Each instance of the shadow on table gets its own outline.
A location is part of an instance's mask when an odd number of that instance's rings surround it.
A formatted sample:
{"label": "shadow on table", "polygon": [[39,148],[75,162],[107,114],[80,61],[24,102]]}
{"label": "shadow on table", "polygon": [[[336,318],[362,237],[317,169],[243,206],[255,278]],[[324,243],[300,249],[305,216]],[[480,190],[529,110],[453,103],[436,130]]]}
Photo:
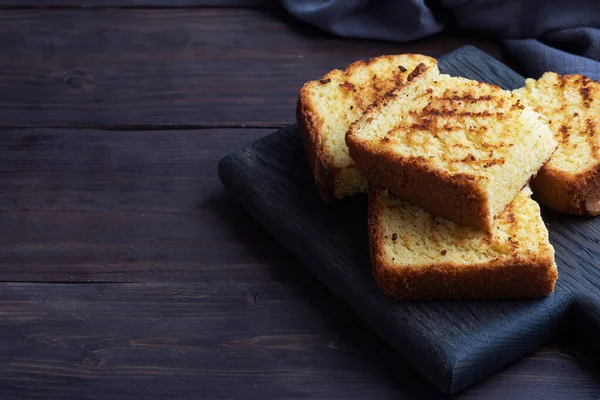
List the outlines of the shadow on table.
{"label": "shadow on table", "polygon": [[[249,259],[264,265],[268,270],[271,282],[285,285],[294,298],[300,298],[309,306],[311,313],[306,318],[318,319],[323,333],[332,333],[336,338],[327,345],[333,351],[341,351],[352,354],[348,356],[338,357],[340,372],[346,371],[358,373],[365,386],[378,387],[378,391],[382,390],[381,385],[386,384],[385,393],[403,398],[442,398],[443,396],[406,362],[402,361],[394,350],[381,339],[345,304],[338,299],[315,277],[306,269],[233,199],[229,193],[223,191],[205,201],[201,207],[215,213],[219,221],[225,226],[236,242],[248,244],[245,249]],[[319,363],[320,359],[315,358],[315,363]]]}
{"label": "shadow on table", "polygon": [[[305,317],[310,319],[313,327],[317,319],[322,333],[328,333],[336,338],[327,345],[333,351],[342,351],[350,354],[334,358],[342,372],[355,373],[360,378],[362,388],[370,387],[391,396],[402,398],[443,398],[443,396],[368,327],[347,305],[338,299],[315,277],[295,259],[291,253],[277,242],[273,236],[256,221],[224,190],[202,202],[201,207],[213,213],[234,242],[241,244],[248,259],[267,267],[271,283],[285,285],[291,296],[306,303],[310,312]],[[495,374],[456,396],[462,398],[474,398],[483,393],[494,393],[499,386],[510,387],[511,394],[520,397],[534,395],[536,388],[535,382],[563,374],[578,376],[582,386],[575,392],[589,396],[600,396],[600,389],[597,383],[600,376],[600,366],[597,358],[583,347],[574,344],[571,335],[560,339],[558,343],[538,350],[528,356],[505,367]],[[558,398],[568,398],[573,392],[567,392],[571,380],[553,382]],[[315,358],[316,365],[321,358]]]}

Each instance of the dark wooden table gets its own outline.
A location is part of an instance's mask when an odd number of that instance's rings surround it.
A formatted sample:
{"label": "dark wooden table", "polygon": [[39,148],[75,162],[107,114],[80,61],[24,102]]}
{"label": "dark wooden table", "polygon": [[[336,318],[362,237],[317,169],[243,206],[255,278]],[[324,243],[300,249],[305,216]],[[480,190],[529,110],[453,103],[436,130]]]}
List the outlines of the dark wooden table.
{"label": "dark wooden table", "polygon": [[[295,97],[302,83],[357,59],[388,53],[416,52],[438,56],[469,43],[510,64],[497,43],[480,35],[465,35],[452,30],[436,37],[408,44],[342,40],[291,20],[276,6],[260,0],[0,0],[0,235],[0,398],[108,398],[112,399],[223,398],[273,399],[282,398],[437,398],[439,394],[289,254],[224,191],[215,172],[220,157],[294,120]],[[567,337],[538,351],[455,397],[468,398],[600,398],[600,369],[596,358]]]}

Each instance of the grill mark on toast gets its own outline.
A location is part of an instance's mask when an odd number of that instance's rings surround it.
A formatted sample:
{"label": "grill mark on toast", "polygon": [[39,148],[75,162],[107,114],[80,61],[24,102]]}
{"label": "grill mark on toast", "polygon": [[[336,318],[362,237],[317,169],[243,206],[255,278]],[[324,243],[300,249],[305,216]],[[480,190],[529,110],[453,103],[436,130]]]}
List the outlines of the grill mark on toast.
{"label": "grill mark on toast", "polygon": [[410,124],[410,129],[417,130],[425,131],[429,131],[432,128],[430,124],[421,122],[418,122],[411,125]]}
{"label": "grill mark on toast", "polygon": [[[310,81],[303,85],[298,102],[304,106],[297,116],[301,125],[306,125],[306,139],[304,145],[307,150],[313,174],[323,198],[328,201],[345,196],[351,191],[358,189],[353,175],[345,176],[340,173],[345,170],[354,168],[354,164],[348,155],[347,147],[339,145],[334,138],[339,137],[339,142],[343,143],[344,136],[351,123],[355,122],[363,113],[363,111],[383,94],[398,87],[417,64],[422,63],[433,68],[437,64],[435,59],[419,55],[401,55],[397,56],[383,56],[350,64],[345,70],[334,69],[321,78]],[[330,112],[325,105],[330,100],[341,101],[342,112]],[[403,73],[395,66],[404,65],[409,70]],[[337,123],[344,125],[344,129],[335,129]],[[371,85],[375,80],[377,88]],[[327,130],[331,127],[332,131]]]}
{"label": "grill mark on toast", "polygon": [[488,168],[495,165],[503,165],[506,161],[503,159],[495,159],[491,158],[483,159],[477,159],[471,154],[463,158],[450,158],[448,162],[455,163],[462,163],[476,165],[480,165],[484,168]]}
{"label": "grill mark on toast", "polygon": [[[567,101],[566,94],[564,89],[567,82],[567,77],[564,75],[559,75],[560,84],[560,89],[561,105],[559,110],[556,110],[559,115],[564,113],[563,110]],[[561,134],[561,138],[555,137],[555,139],[561,143],[566,145],[569,139],[570,134],[569,133],[570,126],[565,123],[558,129]]]}
{"label": "grill mark on toast", "polygon": [[399,88],[405,85],[406,82],[404,77],[406,76],[402,73],[399,73],[394,76],[393,81],[396,87]]}
{"label": "grill mark on toast", "polygon": [[600,145],[598,141],[596,130],[596,124],[593,120],[588,118],[586,122],[586,139],[590,146],[590,150],[592,158],[597,159],[599,154]]}
{"label": "grill mark on toast", "polygon": [[516,109],[520,110],[524,110],[525,108],[525,107],[521,102],[519,99],[514,103],[512,104],[511,109],[512,110],[516,110]]}
{"label": "grill mark on toast", "polygon": [[[501,112],[480,111],[482,112],[460,111],[456,108],[449,109],[445,108],[440,109],[432,108],[429,104],[420,111],[411,110],[407,113],[417,121],[408,125],[404,122],[401,122],[389,131],[388,130],[387,135],[403,134],[408,143],[415,144],[412,133],[421,132],[427,132],[433,137],[441,140],[440,133],[447,133],[459,131],[465,129],[459,124],[452,124],[441,119],[443,117],[451,116],[458,122],[463,120],[459,117],[492,117],[505,114]],[[474,160],[470,158],[451,158],[447,160],[452,163],[472,163],[484,166],[486,168],[495,165],[502,165],[506,161],[502,159],[494,159],[494,152],[490,151],[489,158]],[[498,144],[491,144],[483,142],[470,145],[453,144],[452,148],[472,149],[473,145],[485,149],[494,149],[513,146],[502,142]],[[455,95],[449,99],[459,99],[475,100],[479,98],[469,93],[463,96]],[[482,134],[489,129],[485,126],[478,126],[477,128],[468,129],[469,132]],[[495,100],[494,96],[490,95],[480,96],[485,100]]]}
{"label": "grill mark on toast", "polygon": [[[492,149],[508,147],[514,147],[514,144],[512,143],[507,144],[507,143],[502,142],[500,143],[493,144],[487,143],[480,143],[479,146],[485,149]],[[486,127],[482,127],[485,128],[482,130],[486,130]]]}
{"label": "grill mark on toast", "polygon": [[474,103],[486,101],[490,101],[494,99],[492,95],[486,95],[478,97],[473,96],[471,93],[468,93],[463,95],[459,95],[455,94],[450,97],[441,96],[440,100],[443,100],[451,102],[456,101],[465,101],[470,103]]}
{"label": "grill mark on toast", "polygon": [[566,144],[568,141],[570,136],[569,129],[570,131],[570,127],[568,125],[564,124],[560,127],[559,131],[562,137],[558,138],[561,143]]}
{"label": "grill mark on toast", "polygon": [[471,146],[465,145],[458,143],[454,144],[451,145],[453,146],[451,147],[456,148],[471,149]]}
{"label": "grill mark on toast", "polygon": [[[457,126],[453,126],[447,123],[443,125],[437,124],[437,121],[427,118],[423,118],[418,115],[416,115],[417,122],[412,123],[409,128],[413,130],[429,132],[437,137],[437,132],[442,130],[446,132],[455,132],[461,129]],[[394,127],[393,131],[399,130],[405,125],[401,123],[395,127]]]}
{"label": "grill mark on toast", "polygon": [[452,109],[441,109],[431,108],[427,106],[422,110],[422,114],[439,117],[497,117],[505,115],[501,112],[494,113],[496,112],[483,111],[479,112],[465,111],[458,111],[456,108]]}
{"label": "grill mark on toast", "polygon": [[563,102],[564,100],[564,88],[566,84],[567,77],[564,75],[558,75],[559,79],[559,84],[560,90],[563,94]]}
{"label": "grill mark on toast", "polygon": [[591,98],[590,93],[590,89],[588,85],[590,81],[589,79],[583,76],[579,76],[579,83],[583,84],[582,85],[580,89],[580,93],[582,97],[582,102],[585,108],[589,108],[590,106]]}

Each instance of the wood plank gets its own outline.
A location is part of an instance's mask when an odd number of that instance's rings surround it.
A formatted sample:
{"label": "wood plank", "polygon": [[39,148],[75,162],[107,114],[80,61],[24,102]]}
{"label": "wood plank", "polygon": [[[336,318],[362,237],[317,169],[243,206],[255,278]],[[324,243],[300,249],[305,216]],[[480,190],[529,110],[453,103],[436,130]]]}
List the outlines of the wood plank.
{"label": "wood plank", "polygon": [[0,191],[0,281],[118,281],[125,282],[204,281],[214,279],[262,280],[269,273],[262,268],[268,264],[293,271],[303,268],[225,192],[216,174],[219,158],[271,131],[265,130],[142,131],[108,131],[48,129],[0,130],[0,175],[3,183]]}
{"label": "wood plank", "polygon": [[[541,398],[564,399],[574,398],[589,399],[597,399],[600,395],[600,372],[598,359],[591,359],[587,353],[580,353],[580,348],[567,337],[558,342],[544,347],[536,351],[469,389],[451,397],[453,399],[479,399],[498,396],[498,398],[513,399],[530,399]],[[568,385],[572,387],[578,393],[568,394]]]}
{"label": "wood plank", "polygon": [[285,17],[256,10],[234,9],[201,9],[195,10],[57,10],[42,12],[38,10],[0,12],[0,42],[5,56],[0,58],[0,126],[99,126],[126,127],[277,126],[293,121],[297,93],[303,82],[317,78],[333,68],[342,67],[355,60],[390,53],[420,52],[437,57],[470,42],[500,58],[499,45],[484,39],[468,38],[454,32],[407,44],[340,39],[296,23]]}
{"label": "wood plank", "polygon": [[[258,220],[309,269],[337,295],[349,304],[360,316],[442,391],[453,394],[553,339],[572,307],[584,294],[589,296],[588,308],[600,310],[600,272],[597,267],[600,254],[596,239],[600,233],[600,220],[575,218],[548,212],[543,213],[554,248],[560,276],[553,295],[533,301],[396,302],[382,294],[371,275],[366,220],[366,198],[359,196],[328,206],[324,205],[316,189],[297,128],[290,126],[255,142],[252,146],[228,156],[220,162],[219,174],[224,184],[254,217]],[[492,82],[511,88],[519,87],[524,82],[522,77],[471,46],[450,54],[440,60],[440,70],[455,75]],[[595,340],[600,329],[597,315],[583,326],[580,319],[574,321],[579,327],[586,326]]]}
{"label": "wood plank", "polygon": [[[0,136],[3,186],[0,201],[3,232],[0,270],[5,278],[40,280],[111,280],[196,281],[192,283],[58,285],[0,284],[0,362],[4,372],[0,384],[7,398],[34,394],[66,399],[85,389],[99,398],[123,398],[139,392],[144,398],[191,397],[209,392],[216,398],[257,398],[305,397],[314,398],[350,398],[367,393],[376,398],[436,398],[435,390],[402,361],[320,283],[224,194],[213,173],[219,157],[265,134],[264,130],[225,130],[150,132],[73,131],[54,129],[4,130]],[[598,392],[593,374],[562,350],[545,349],[463,394],[468,397],[502,398],[507,386],[515,393],[552,393],[561,398]],[[6,219],[11,215],[16,219],[28,215],[21,226],[13,229]],[[176,214],[169,224],[160,223],[170,214]]]}
{"label": "wood plank", "polygon": [[[122,399],[129,398],[162,399],[166,398],[263,399],[296,398],[395,399],[442,398],[427,382],[401,360],[342,304],[337,301],[317,282],[306,286],[289,281],[284,283],[168,284],[0,284],[0,358],[2,395],[11,398],[82,398]],[[577,361],[572,351],[561,347],[551,346],[540,350],[456,397],[469,399],[544,398],[560,399],[597,398],[600,394],[597,371]]]}
{"label": "wood plank", "polygon": [[202,7],[216,7],[257,8],[264,7],[269,5],[269,0],[168,0],[0,0],[0,8],[22,9],[25,8],[54,8],[58,7],[89,8],[133,8],[137,7],[144,8],[179,8]]}

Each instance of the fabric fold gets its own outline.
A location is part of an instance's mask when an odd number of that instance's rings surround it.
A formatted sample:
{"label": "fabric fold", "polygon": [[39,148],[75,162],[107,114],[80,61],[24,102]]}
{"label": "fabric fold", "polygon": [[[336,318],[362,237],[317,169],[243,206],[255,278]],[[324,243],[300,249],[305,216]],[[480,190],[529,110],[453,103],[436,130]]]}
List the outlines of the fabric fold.
{"label": "fabric fold", "polygon": [[439,0],[435,1],[417,0],[282,0],[284,7],[297,18],[342,37],[407,42],[438,33],[453,19],[462,30],[485,31],[497,36],[520,63],[529,76],[536,78],[548,70],[564,74],[583,74],[600,81],[600,0],[528,0]]}

